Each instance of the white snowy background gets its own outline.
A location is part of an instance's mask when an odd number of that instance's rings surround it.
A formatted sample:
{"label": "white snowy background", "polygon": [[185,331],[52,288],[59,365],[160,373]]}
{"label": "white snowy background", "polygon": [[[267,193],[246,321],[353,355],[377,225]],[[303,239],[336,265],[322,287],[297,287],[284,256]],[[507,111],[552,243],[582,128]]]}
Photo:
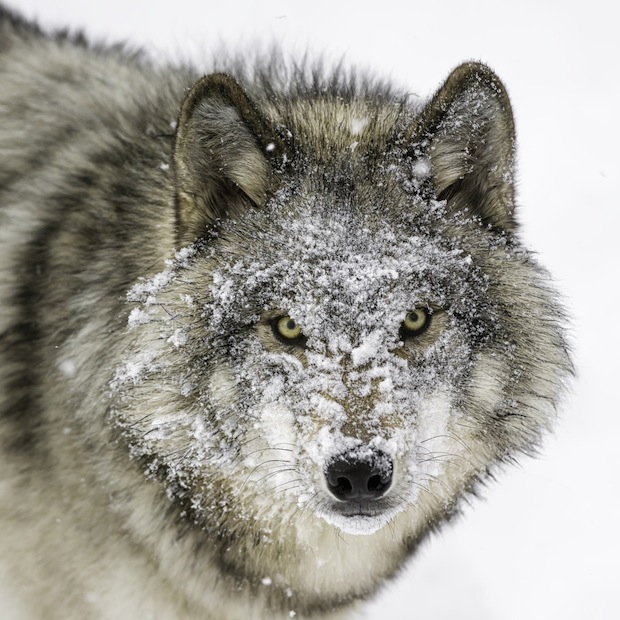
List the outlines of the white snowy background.
{"label": "white snowy background", "polygon": [[417,94],[429,96],[454,66],[466,59],[484,60],[506,83],[516,114],[519,155],[519,202],[524,238],[554,275],[567,300],[573,319],[573,332],[579,376],[554,435],[546,443],[542,457],[505,472],[456,523],[430,539],[400,578],[366,609],[365,620],[405,619],[420,620],[603,620],[620,618],[620,412],[618,398],[620,331],[615,311],[619,304],[618,257],[620,214],[615,191],[620,169],[620,109],[618,16],[611,0],[524,0],[508,3],[497,0],[392,1],[280,0],[210,2],[194,0],[108,0],[98,3],[81,0],[7,0],[10,5],[47,26],[76,26],[100,41],[126,40],[146,48],[157,58],[189,59],[200,67],[221,41],[233,48],[278,42],[290,52],[312,51],[387,75]]}

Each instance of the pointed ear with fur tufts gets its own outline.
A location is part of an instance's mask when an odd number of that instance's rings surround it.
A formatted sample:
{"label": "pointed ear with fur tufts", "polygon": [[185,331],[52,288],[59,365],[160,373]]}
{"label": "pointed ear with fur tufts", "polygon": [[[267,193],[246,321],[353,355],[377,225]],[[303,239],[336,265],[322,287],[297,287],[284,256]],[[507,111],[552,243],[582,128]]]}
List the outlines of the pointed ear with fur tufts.
{"label": "pointed ear with fur tufts", "polygon": [[471,62],[463,64],[456,68],[415,120],[409,131],[409,142],[412,146],[411,153],[413,157],[425,156],[430,158],[432,178],[436,195],[439,199],[446,199],[451,209],[455,211],[467,210],[479,216],[484,223],[497,230],[511,232],[517,227],[514,218],[514,150],[515,146],[514,123],[510,102],[504,86],[494,72],[485,65]]}
{"label": "pointed ear with fur tufts", "polygon": [[223,218],[239,216],[249,205],[260,206],[264,204],[273,181],[273,172],[286,162],[288,145],[237,82],[227,74],[212,74],[201,79],[193,87],[183,103],[178,122],[174,154],[176,182],[177,241],[181,246],[203,235]]}

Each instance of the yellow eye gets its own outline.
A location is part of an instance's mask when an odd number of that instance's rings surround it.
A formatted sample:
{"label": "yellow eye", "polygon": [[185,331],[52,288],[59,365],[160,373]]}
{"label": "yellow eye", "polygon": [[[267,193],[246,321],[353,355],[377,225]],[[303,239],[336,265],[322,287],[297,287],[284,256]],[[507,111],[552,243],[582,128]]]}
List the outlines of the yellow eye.
{"label": "yellow eye", "polygon": [[402,331],[405,336],[418,335],[427,329],[430,323],[430,312],[425,308],[417,308],[408,312],[407,313],[402,324]]}
{"label": "yellow eye", "polygon": [[281,340],[293,344],[305,340],[300,326],[289,316],[283,316],[274,320],[273,327],[274,334]]}

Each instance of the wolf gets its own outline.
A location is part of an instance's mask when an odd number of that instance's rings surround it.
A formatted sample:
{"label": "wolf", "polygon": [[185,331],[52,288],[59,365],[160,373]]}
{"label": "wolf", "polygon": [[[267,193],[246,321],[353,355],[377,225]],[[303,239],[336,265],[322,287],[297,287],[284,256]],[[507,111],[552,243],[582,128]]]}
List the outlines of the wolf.
{"label": "wolf", "polygon": [[160,66],[120,46],[97,46],[72,33],[48,33],[5,8],[0,8],[0,446],[0,554],[4,581],[23,599],[23,618],[77,620],[128,618],[226,620],[348,617],[402,569],[427,535],[451,519],[498,468],[536,450],[554,420],[572,370],[565,314],[550,276],[521,241],[515,210],[515,130],[509,97],[500,79],[484,64],[469,61],[457,67],[429,100],[415,98],[387,82],[345,69],[290,62],[273,53],[246,64],[239,60],[214,61],[204,76],[192,67]]}

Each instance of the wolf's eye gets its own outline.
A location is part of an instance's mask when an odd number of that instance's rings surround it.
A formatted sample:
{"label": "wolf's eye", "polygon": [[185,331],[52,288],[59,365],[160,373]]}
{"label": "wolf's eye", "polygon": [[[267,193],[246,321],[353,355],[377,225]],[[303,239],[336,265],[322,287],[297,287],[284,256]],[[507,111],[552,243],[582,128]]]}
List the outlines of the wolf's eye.
{"label": "wolf's eye", "polygon": [[273,334],[281,341],[287,344],[302,344],[306,341],[301,328],[291,316],[283,316],[275,319],[272,323]]}
{"label": "wolf's eye", "polygon": [[411,336],[417,336],[424,332],[430,326],[431,316],[429,310],[425,308],[415,308],[414,310],[410,310],[406,315],[401,328],[402,334],[404,337]]}

